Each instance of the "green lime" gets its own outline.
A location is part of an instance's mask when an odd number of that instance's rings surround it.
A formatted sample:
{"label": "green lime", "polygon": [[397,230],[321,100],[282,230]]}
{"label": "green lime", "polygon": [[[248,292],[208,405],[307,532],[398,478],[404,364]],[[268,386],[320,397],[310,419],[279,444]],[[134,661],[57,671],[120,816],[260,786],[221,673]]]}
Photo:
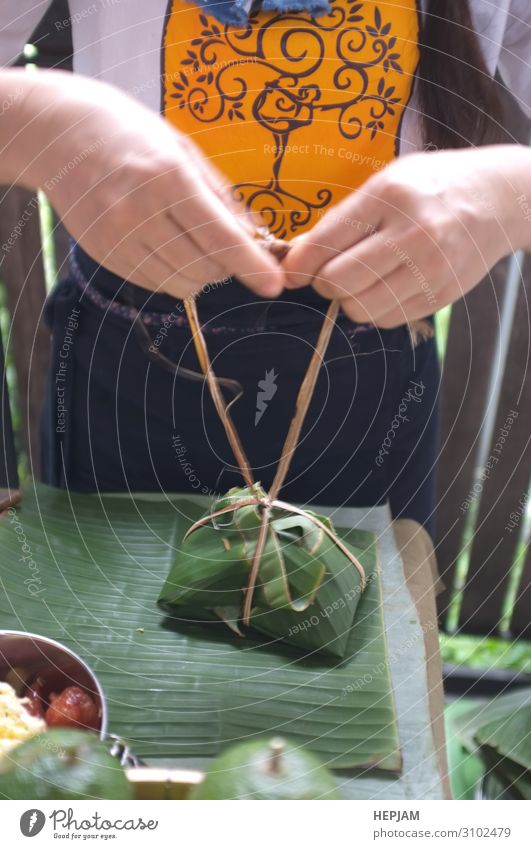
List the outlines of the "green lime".
{"label": "green lime", "polygon": [[0,759],[0,798],[37,800],[58,799],[131,799],[131,789],[123,769],[118,760],[112,757],[97,735],[88,731],[63,728],[53,728],[35,736],[11,750]]}
{"label": "green lime", "polygon": [[269,741],[263,740],[241,743],[227,750],[214,760],[204,779],[195,789],[191,798],[198,800],[230,799],[275,800],[341,799],[341,795],[331,774],[312,754],[298,747],[290,746],[284,739],[276,738]]}

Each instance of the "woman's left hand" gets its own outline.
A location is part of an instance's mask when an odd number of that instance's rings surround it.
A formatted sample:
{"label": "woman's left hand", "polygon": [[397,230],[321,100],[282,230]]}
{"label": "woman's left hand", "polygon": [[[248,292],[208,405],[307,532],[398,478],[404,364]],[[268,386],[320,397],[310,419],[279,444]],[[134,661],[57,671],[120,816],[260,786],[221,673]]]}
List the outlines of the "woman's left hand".
{"label": "woman's left hand", "polygon": [[332,209],[308,232],[294,239],[283,265],[287,273],[288,289],[311,285],[324,297],[340,299],[343,310],[352,320],[389,328],[426,316],[459,299],[478,283],[499,259],[518,248],[531,246],[530,199],[527,206],[522,202],[531,174],[530,149],[514,145],[479,148],[481,149],[412,154],[396,160]]}

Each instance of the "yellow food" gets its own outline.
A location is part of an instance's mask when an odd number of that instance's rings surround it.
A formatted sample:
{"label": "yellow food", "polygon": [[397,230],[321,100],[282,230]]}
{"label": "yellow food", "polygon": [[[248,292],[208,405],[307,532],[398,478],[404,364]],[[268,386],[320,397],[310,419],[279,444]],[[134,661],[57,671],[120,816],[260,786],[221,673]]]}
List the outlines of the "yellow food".
{"label": "yellow food", "polygon": [[0,682],[0,757],[21,742],[37,734],[46,730],[46,724],[42,719],[33,716],[26,710],[27,699],[19,699],[14,690],[9,684]]}

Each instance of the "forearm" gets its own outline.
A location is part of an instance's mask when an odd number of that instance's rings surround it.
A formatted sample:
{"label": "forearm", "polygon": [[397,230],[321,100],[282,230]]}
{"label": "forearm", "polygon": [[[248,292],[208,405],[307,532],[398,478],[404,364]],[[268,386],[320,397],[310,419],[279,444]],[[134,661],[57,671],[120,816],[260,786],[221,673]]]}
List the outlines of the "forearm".
{"label": "forearm", "polygon": [[[132,149],[134,157],[135,146],[130,144],[131,115],[139,110],[138,132],[145,128],[146,139],[154,135],[160,144],[172,152],[178,142],[187,146],[187,158],[196,165],[211,188],[222,194],[224,184],[218,172],[205,159],[200,161],[196,149],[188,139],[181,140],[181,135],[155,113],[150,113],[115,87],[84,76],[55,70],[30,73],[24,70],[0,69],[0,184],[18,184],[33,189],[41,187],[47,190],[57,171],[72,162],[81,163],[95,150],[110,142],[107,163],[109,172],[127,162]],[[112,122],[103,113],[103,106],[112,111]]]}
{"label": "forearm", "polygon": [[500,180],[500,200],[498,212],[508,240],[512,249],[519,250],[531,251],[531,148],[523,145],[501,145],[491,148],[495,156]]}
{"label": "forearm", "polygon": [[197,293],[206,281],[228,278],[237,271],[240,280],[259,295],[276,296],[281,292],[284,276],[277,262],[265,252],[223,200],[223,183],[208,162],[197,164],[199,154],[183,144],[181,137],[164,118],[113,86],[82,76],[56,71],[22,72],[0,71],[0,103],[6,104],[0,117],[0,183],[43,188],[69,233],[89,254],[119,276],[156,291],[162,289],[180,298]]}
{"label": "forearm", "polygon": [[[57,70],[40,70],[34,73],[17,69],[2,69],[0,73],[0,184],[18,184],[32,189],[47,188],[47,181],[71,160],[85,161],[86,154],[107,141],[107,128],[111,123],[102,116],[103,104],[111,111],[115,122],[109,131],[118,141],[122,124],[127,125],[127,112],[130,107],[130,100],[112,86],[81,76]],[[127,146],[123,145],[123,157],[127,156]]]}
{"label": "forearm", "polygon": [[109,85],[78,75],[54,70],[31,73],[22,69],[2,69],[0,73],[0,184],[19,184],[31,189],[47,188],[47,181],[72,158],[79,156],[81,162],[85,157],[85,148],[102,145],[105,122],[98,118],[104,104],[111,109],[117,124],[113,129],[114,135],[119,137],[121,115],[127,112],[129,101],[120,92]]}
{"label": "forearm", "polygon": [[72,146],[75,141],[75,132],[70,129],[70,116],[84,96],[84,88],[94,86],[93,81],[79,82],[79,78],[67,72],[42,70],[32,73],[24,69],[0,69],[0,184],[19,184],[33,190],[43,185],[54,169],[64,152],[62,148],[65,132],[69,134],[68,144]]}
{"label": "forearm", "polygon": [[0,183],[6,185],[17,184],[36,189],[34,170],[30,161],[34,156],[33,150],[40,123],[37,115],[32,115],[28,108],[32,93],[37,83],[36,75],[17,69],[10,70],[2,69],[0,73]]}

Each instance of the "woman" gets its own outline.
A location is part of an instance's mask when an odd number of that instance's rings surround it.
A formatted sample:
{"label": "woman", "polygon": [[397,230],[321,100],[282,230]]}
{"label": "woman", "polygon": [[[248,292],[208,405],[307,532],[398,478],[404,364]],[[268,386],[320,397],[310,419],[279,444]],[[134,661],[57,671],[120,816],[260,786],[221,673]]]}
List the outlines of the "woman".
{"label": "woman", "polygon": [[[500,116],[494,72],[498,70],[525,110],[531,108],[531,10],[527,0],[505,0],[495,6],[486,0],[432,0],[419,9],[415,0],[268,0],[264,7],[238,2],[84,3],[70,0],[71,20],[75,47],[75,74],[5,72],[1,101],[12,101],[1,118],[3,181],[44,187],[75,241],[70,277],[56,288],[47,309],[54,350],[43,428],[44,479],[53,485],[83,490],[223,491],[242,481],[204,384],[171,373],[171,365],[198,370],[181,298],[203,291],[197,305],[216,373],[239,381],[245,393],[232,412],[256,475],[266,487],[271,482],[300,385],[330,298],[339,298],[342,309],[283,493],[284,500],[333,505],[373,505],[389,499],[393,516],[410,517],[433,531],[439,373],[433,336],[412,346],[407,323],[427,317],[473,288],[502,256],[530,245],[531,154],[526,147],[497,145]],[[9,0],[3,44],[6,61],[15,56],[44,9]],[[281,265],[260,248],[253,236],[257,223],[292,245]]]}

